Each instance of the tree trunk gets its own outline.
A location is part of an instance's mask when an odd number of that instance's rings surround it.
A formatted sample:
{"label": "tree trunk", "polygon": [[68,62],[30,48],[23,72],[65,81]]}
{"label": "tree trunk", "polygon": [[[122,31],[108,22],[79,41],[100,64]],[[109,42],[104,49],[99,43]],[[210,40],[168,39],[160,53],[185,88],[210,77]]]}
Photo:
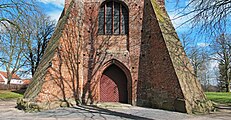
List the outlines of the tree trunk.
{"label": "tree trunk", "polygon": [[10,90],[10,80],[8,80],[7,83],[7,90]]}
{"label": "tree trunk", "polygon": [[228,81],[226,84],[226,92],[230,92],[230,83]]}

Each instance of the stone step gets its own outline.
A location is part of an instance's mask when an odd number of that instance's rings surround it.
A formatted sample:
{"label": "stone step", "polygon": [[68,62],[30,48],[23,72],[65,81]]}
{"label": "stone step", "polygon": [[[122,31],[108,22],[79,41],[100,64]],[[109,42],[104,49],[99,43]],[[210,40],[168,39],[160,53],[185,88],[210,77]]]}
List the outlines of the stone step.
{"label": "stone step", "polygon": [[96,106],[102,108],[130,108],[133,106],[129,104],[127,104],[116,102],[103,102],[101,103],[97,103]]}

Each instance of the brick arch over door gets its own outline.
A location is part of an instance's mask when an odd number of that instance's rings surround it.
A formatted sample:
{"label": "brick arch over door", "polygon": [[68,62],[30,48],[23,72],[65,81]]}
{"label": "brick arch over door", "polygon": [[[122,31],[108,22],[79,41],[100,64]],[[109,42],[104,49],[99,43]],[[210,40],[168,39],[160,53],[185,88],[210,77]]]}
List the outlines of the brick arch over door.
{"label": "brick arch over door", "polygon": [[99,91],[100,95],[100,102],[116,102],[127,103],[131,104],[131,92],[132,94],[131,77],[130,72],[125,65],[117,60],[114,59],[109,61],[103,66],[103,71],[102,71],[100,80],[99,85],[100,83]]}

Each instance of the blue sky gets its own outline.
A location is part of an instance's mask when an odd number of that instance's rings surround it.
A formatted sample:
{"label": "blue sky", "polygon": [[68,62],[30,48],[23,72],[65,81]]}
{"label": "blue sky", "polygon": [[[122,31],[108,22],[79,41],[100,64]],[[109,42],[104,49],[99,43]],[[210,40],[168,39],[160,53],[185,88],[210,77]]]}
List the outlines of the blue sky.
{"label": "blue sky", "polygon": [[45,13],[51,17],[51,19],[53,19],[57,21],[59,18],[64,7],[64,1],[66,0],[37,0],[40,1],[39,4],[39,6],[43,9]]}
{"label": "blue sky", "polygon": [[[175,8],[176,4],[176,0],[166,0],[166,8],[170,17],[172,20],[173,24],[176,29],[176,30],[180,38],[181,36],[181,34],[186,33],[189,29],[190,24],[189,23],[182,26],[179,26],[183,23],[190,17],[188,16],[186,16],[179,19],[173,19],[180,14],[176,14],[180,12],[178,11],[176,11]],[[64,4],[65,0],[37,0],[40,1],[39,4],[46,14],[48,15],[53,19],[57,21],[59,18],[64,7]],[[184,6],[188,4],[187,1],[189,0],[179,0],[178,7]],[[198,45],[203,45],[205,46],[209,44],[205,43],[204,44],[205,40],[199,40]]]}
{"label": "blue sky", "polygon": [[[50,19],[58,20],[62,11],[64,6],[64,1],[66,0],[37,0],[40,1],[39,4],[46,14],[47,14],[52,18]],[[177,0],[165,0],[167,1],[166,3],[166,7],[168,11],[169,16],[172,18],[176,17],[176,15],[178,12],[179,11],[175,11],[174,8],[176,4],[175,1]],[[189,26],[188,28],[187,25],[183,26],[179,28],[178,26],[182,24],[186,19],[184,16],[183,18],[174,20],[172,21],[177,31],[177,33],[183,33],[188,30]],[[182,6],[186,5],[188,0],[179,0],[179,4],[178,5]]]}

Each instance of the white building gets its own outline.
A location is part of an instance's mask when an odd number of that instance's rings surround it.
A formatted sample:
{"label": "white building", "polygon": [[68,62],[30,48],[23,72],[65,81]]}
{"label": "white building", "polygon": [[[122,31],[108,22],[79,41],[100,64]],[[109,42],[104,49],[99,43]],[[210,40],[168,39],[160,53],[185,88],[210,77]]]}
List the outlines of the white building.
{"label": "white building", "polygon": [[[12,77],[10,84],[23,84],[23,80],[21,80],[19,76],[15,74],[13,74]],[[0,84],[7,84],[7,80],[8,82],[7,77],[7,72],[0,71]]]}

